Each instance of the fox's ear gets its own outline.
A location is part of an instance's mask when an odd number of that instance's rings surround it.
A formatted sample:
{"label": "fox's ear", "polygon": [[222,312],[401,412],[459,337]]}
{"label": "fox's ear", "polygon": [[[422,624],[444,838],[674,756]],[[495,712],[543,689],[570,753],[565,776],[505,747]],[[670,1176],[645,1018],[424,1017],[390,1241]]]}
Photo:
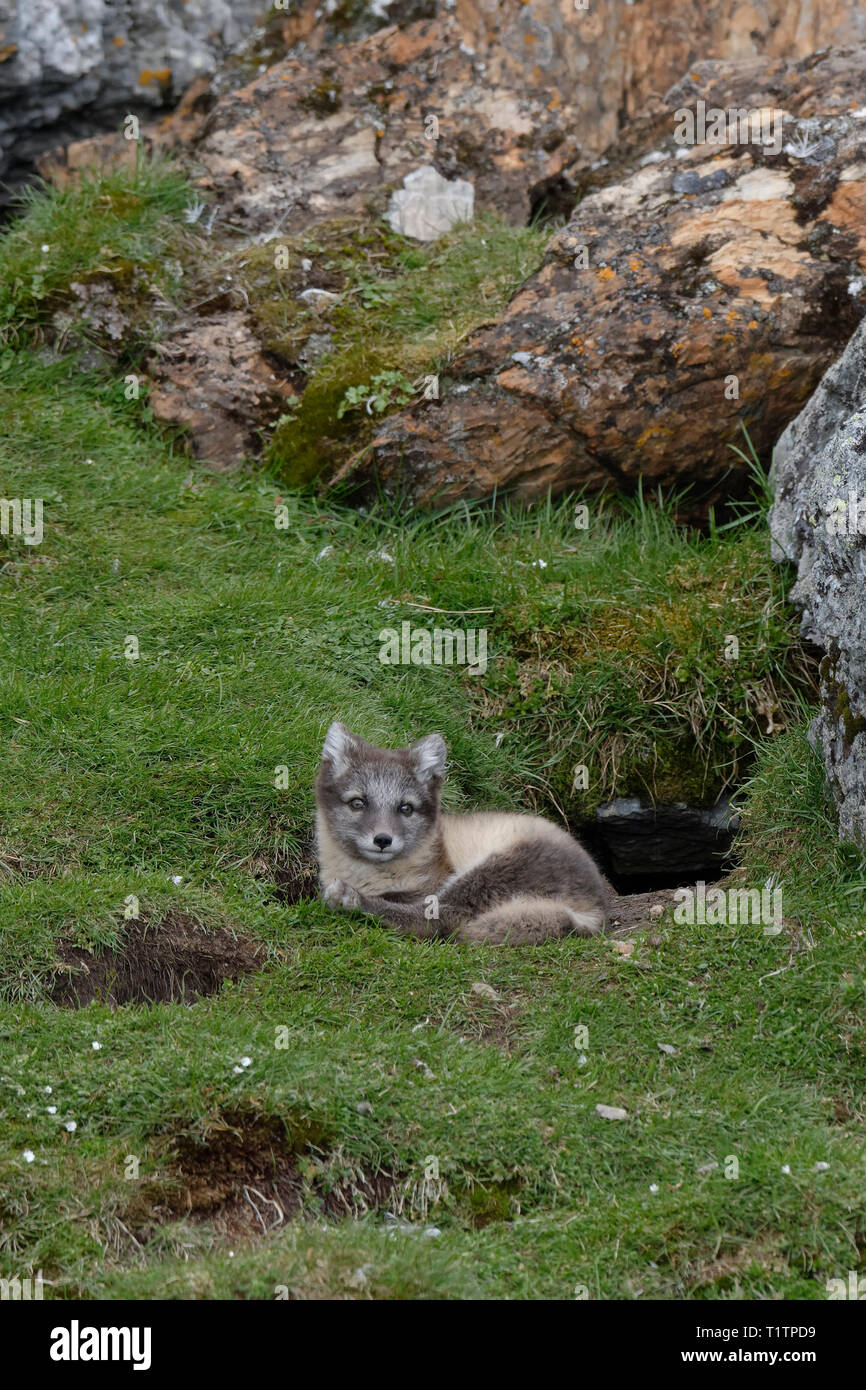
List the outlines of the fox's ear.
{"label": "fox's ear", "polygon": [[445,741],[439,733],[433,733],[413,744],[410,749],[416,774],[421,781],[441,780],[444,776],[447,753]]}
{"label": "fox's ear", "polygon": [[329,727],[323,748],[323,759],[330,761],[336,774],[341,775],[347,770],[351,754],[357,746],[357,740],[345,724],[336,720]]}

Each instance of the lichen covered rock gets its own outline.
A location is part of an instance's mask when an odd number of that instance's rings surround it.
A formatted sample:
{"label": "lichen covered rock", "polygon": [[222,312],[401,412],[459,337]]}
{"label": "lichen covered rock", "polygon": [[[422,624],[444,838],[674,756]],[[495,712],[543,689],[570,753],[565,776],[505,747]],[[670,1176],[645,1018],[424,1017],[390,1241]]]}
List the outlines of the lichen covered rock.
{"label": "lichen covered rock", "polygon": [[[549,489],[691,485],[690,505],[702,509],[735,493],[746,468],[731,450],[745,418],[758,452],[768,450],[805,401],[858,322],[864,305],[862,272],[866,269],[866,109],[859,106],[866,48],[836,51],[796,64],[705,64],[668,93],[669,135],[646,151],[634,150],[628,173],[588,195],[550,246],[544,266],[519,291],[498,321],[474,335],[449,371],[439,405],[420,405],[390,419],[372,446],[339,474],[397,489],[417,504],[446,503],[507,487],[529,497]],[[773,143],[676,144],[676,111],[705,105],[776,111],[777,138]]]}
{"label": "lichen covered rock", "polygon": [[776,499],[770,522],[775,558],[796,561],[799,575],[789,597],[803,612],[802,635],[825,652],[820,667],[822,709],[811,725],[810,739],[823,755],[828,781],[838,807],[840,836],[866,845],[866,324],[861,325],[839,361],[830,368],[803,412],[788,426],[774,453]]}

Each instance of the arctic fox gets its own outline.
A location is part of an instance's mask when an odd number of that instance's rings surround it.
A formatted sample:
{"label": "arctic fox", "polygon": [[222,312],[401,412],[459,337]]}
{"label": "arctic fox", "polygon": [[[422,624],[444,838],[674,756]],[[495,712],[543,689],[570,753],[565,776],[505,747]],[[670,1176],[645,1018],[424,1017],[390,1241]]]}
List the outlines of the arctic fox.
{"label": "arctic fox", "polygon": [[318,854],[322,897],[328,905],[373,914],[405,934],[421,938],[451,937],[459,941],[518,945],[574,933],[586,936],[600,934],[608,922],[607,886],[592,859],[567,832],[538,815],[498,813],[448,814],[440,812],[440,793],[446,764],[446,745],[440,734],[431,734],[407,748],[388,750],[374,747],[337,721],[328,730],[316,786]]}

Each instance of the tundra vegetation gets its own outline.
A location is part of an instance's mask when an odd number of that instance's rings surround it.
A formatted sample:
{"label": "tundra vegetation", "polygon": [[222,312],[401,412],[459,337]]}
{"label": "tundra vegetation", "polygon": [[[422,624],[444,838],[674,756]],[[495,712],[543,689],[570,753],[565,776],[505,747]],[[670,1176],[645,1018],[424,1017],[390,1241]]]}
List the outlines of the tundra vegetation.
{"label": "tundra vegetation", "polygon": [[[183,218],[191,194],[170,167],[141,165],[136,172],[33,196],[0,241],[2,495],[44,499],[43,543],[0,535],[0,705],[4,742],[0,861],[0,1275],[43,1273],[50,1298],[371,1297],[826,1298],[826,1281],[857,1267],[866,1234],[862,1204],[865,1084],[862,860],[839,842],[807,734],[814,673],[783,595],[790,576],[770,564],[762,495],[738,516],[700,531],[678,525],[675,499],[561,499],[522,509],[506,500],[421,515],[380,503],[365,512],[286,481],[291,439],[317,438],[309,401],[278,429],[266,466],[222,477],[200,469],[124,387],[159,327],[139,306],[195,295],[202,235]],[[734,885],[782,884],[783,929],[654,922],[624,955],[609,938],[506,951],[414,942],[316,901],[311,864],[312,779],[332,716],[387,746],[439,728],[450,744],[449,805],[535,808],[579,826],[604,799],[627,794],[705,803],[735,784],[742,820]],[[431,251],[382,235],[390,270],[345,267],[345,335],[319,372],[333,422],[352,424],[350,389],[394,369],[413,382],[507,289],[545,235],[487,223]],[[382,664],[379,631],[470,612],[490,636],[487,672]],[[52,324],[76,283],[109,273],[138,327],[119,360]],[[359,318],[366,322],[363,371],[337,369]],[[420,324],[412,275],[423,266],[434,289]],[[573,791],[574,764],[590,768],[590,786]],[[599,1103],[626,1111],[619,1122],[596,1114]],[[587,503],[589,526],[575,528],[575,507]],[[273,332],[292,332],[288,308]]]}

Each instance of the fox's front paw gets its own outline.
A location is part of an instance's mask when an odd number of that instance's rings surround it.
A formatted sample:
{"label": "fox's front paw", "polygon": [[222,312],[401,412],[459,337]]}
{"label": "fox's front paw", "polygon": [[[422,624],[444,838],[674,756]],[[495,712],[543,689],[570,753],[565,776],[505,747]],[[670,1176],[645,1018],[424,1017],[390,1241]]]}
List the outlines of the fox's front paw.
{"label": "fox's front paw", "polygon": [[335,879],[325,887],[322,894],[323,900],[329,906],[342,908],[346,910],[350,910],[360,907],[360,897],[354,888],[343,880]]}

